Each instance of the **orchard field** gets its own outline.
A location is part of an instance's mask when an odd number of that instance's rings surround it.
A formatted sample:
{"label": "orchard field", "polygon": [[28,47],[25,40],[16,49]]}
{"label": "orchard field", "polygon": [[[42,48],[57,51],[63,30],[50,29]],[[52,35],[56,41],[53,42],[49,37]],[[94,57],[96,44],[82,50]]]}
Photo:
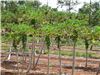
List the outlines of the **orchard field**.
{"label": "orchard field", "polygon": [[[19,1],[21,0],[8,1],[4,1],[2,0],[1,3],[1,55],[1,62],[0,60],[1,66],[0,65],[1,71],[1,75],[100,75],[100,1],[94,1],[90,0],[90,2],[88,3],[84,3],[82,7],[80,7],[76,12],[75,10],[75,6],[77,6],[81,3],[77,0],[57,0],[57,2],[56,6],[58,7],[53,8],[49,6],[49,1],[45,4],[39,0],[35,0],[31,1],[25,0]],[[66,10],[59,11],[59,7],[61,9],[66,8]]]}

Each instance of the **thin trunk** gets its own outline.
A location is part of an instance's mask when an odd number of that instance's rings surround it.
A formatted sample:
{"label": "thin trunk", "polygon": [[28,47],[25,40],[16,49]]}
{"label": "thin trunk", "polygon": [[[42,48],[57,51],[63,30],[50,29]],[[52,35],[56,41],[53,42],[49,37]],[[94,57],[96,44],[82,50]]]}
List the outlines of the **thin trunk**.
{"label": "thin trunk", "polygon": [[87,39],[85,39],[85,43],[86,55],[86,62],[85,66],[87,69],[88,61],[88,50],[89,44]]}
{"label": "thin trunk", "polygon": [[33,68],[35,65],[35,51],[36,53],[35,48],[35,41],[33,39],[32,46],[32,68],[35,69]]}
{"label": "thin trunk", "polygon": [[47,71],[47,75],[50,75],[49,66],[50,66],[49,61],[50,63],[50,50],[48,48],[48,66]]}
{"label": "thin trunk", "polygon": [[[28,70],[27,68],[26,74],[28,74],[32,68],[34,63],[33,64],[34,61],[33,56],[33,52],[34,46],[33,48],[34,42],[32,40],[32,48],[30,52],[29,50],[29,56],[30,56]],[[34,54],[35,54],[35,53],[34,52]],[[35,58],[35,57],[34,56],[34,58]]]}
{"label": "thin trunk", "polygon": [[88,61],[88,49],[86,47],[86,62],[85,67],[87,67]]}
{"label": "thin trunk", "polygon": [[17,57],[16,61],[17,59],[17,65],[18,75],[20,75],[19,66],[19,53],[17,48],[17,52],[16,59]]}
{"label": "thin trunk", "polygon": [[59,48],[58,47],[59,51],[59,64],[60,68],[59,75],[61,75],[62,70],[61,61],[61,49]]}
{"label": "thin trunk", "polygon": [[76,51],[75,50],[76,42],[74,42],[73,49],[73,58],[72,69],[72,75],[75,75],[75,62],[76,52],[75,54]]}
{"label": "thin trunk", "polygon": [[49,72],[49,65],[50,53],[50,47],[51,41],[50,43],[50,38],[51,37],[47,36],[46,35],[45,40],[47,46],[48,54],[48,62],[47,75],[51,74]]}
{"label": "thin trunk", "polygon": [[39,61],[40,57],[42,53],[43,48],[42,50],[41,48],[41,51],[39,55],[35,64],[34,69],[35,69]]}
{"label": "thin trunk", "polygon": [[93,43],[90,47],[90,50],[93,50]]}
{"label": "thin trunk", "polygon": [[99,65],[96,75],[99,75],[100,71],[100,62]]}
{"label": "thin trunk", "polygon": [[61,65],[61,53],[60,44],[60,40],[61,42],[60,36],[58,36],[55,38],[57,45],[57,47],[59,51],[59,66],[60,70],[59,71],[59,75],[61,75],[61,70],[62,72]]}
{"label": "thin trunk", "polygon": [[42,47],[39,55],[35,64],[34,68],[36,68],[37,65],[39,61],[41,55],[44,48],[44,43],[40,43],[42,44]]}
{"label": "thin trunk", "polygon": [[42,46],[43,51],[42,49],[42,54],[46,53],[45,52],[45,46],[43,41],[43,48]]}
{"label": "thin trunk", "polygon": [[30,52],[28,53],[30,53],[30,57],[28,69],[27,69],[26,73],[27,75],[34,66],[35,62],[35,50],[33,53],[34,45],[35,47],[34,42],[33,40],[32,43],[32,48]]}
{"label": "thin trunk", "polygon": [[[24,54],[24,50],[22,50],[22,63],[21,64],[24,64],[25,59],[24,61],[25,55]],[[21,71],[23,75],[24,68],[23,70],[23,65],[22,66],[22,71]]]}
{"label": "thin trunk", "polygon": [[29,53],[29,57],[30,57],[29,61],[29,65],[27,71],[26,70],[26,75],[30,72],[32,64],[32,49]]}

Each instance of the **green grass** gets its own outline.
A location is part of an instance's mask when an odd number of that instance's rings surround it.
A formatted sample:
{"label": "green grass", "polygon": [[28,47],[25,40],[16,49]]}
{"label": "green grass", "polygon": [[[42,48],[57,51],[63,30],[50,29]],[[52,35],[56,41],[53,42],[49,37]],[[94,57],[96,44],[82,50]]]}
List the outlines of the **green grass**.
{"label": "green grass", "polygon": [[[61,51],[61,55],[64,56],[73,56],[73,52],[71,51],[66,51],[68,50],[64,51],[65,50]],[[86,54],[84,50],[84,52],[80,52],[76,50],[76,57],[86,57]],[[93,58],[93,57],[100,58],[100,55],[98,55],[95,53],[88,53],[88,57]],[[50,51],[50,54],[53,54],[58,55],[59,53],[59,51]],[[46,54],[48,54],[47,50],[45,53]]]}

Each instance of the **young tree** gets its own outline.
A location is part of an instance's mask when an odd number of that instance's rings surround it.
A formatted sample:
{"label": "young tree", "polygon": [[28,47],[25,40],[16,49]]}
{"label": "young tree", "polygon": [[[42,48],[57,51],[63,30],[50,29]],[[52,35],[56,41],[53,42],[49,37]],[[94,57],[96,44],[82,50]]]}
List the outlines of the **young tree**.
{"label": "young tree", "polygon": [[86,53],[86,60],[85,67],[87,67],[88,63],[88,51],[90,43],[89,44],[91,35],[91,29],[90,31],[89,27],[84,24],[81,28],[81,30],[80,35],[81,33],[80,38],[84,40],[85,47]]}
{"label": "young tree", "polygon": [[45,39],[45,43],[47,47],[48,51],[48,64],[47,75],[51,74],[50,73],[49,69],[50,65],[49,60],[50,62],[50,43],[51,45],[50,37],[51,39],[54,35],[55,34],[54,30],[55,32],[55,27],[52,26],[52,24],[47,24],[49,25],[43,25],[41,29],[42,33],[43,35],[44,33]]}
{"label": "young tree", "polygon": [[77,40],[79,36],[79,32],[78,32],[80,29],[81,21],[77,19],[69,19],[67,22],[67,29],[70,31],[66,31],[71,33],[67,33],[68,37],[69,35],[70,37],[73,41],[73,57],[72,61],[73,59],[72,68],[72,75],[76,74],[74,73],[75,71],[75,62],[76,52],[76,48],[75,50]]}
{"label": "young tree", "polygon": [[49,51],[50,47],[50,36],[46,36],[45,38],[46,46],[47,44],[48,54],[48,64],[47,75],[51,74],[50,73],[49,69],[50,63],[49,65],[50,59],[50,49]]}

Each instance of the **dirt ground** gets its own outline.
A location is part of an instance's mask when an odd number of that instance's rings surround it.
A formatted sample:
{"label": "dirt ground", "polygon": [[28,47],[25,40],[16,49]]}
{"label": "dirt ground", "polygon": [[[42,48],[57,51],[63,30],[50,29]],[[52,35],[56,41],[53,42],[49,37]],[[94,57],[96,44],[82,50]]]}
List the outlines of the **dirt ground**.
{"label": "dirt ground", "polygon": [[[98,70],[100,59],[89,59],[88,62],[88,66],[87,68],[83,67],[85,66],[85,58],[80,58],[76,57],[76,64],[75,62],[76,67],[75,71],[75,75],[96,75],[97,70]],[[17,71],[18,72],[16,65],[16,61],[17,63],[16,59],[16,55],[12,55],[11,57],[11,61],[7,62],[7,61],[2,62],[5,57],[4,58],[5,54],[2,54],[1,57],[1,75],[18,75]],[[31,70],[29,74],[30,75],[47,75],[47,59],[48,59],[47,55],[41,55],[40,60],[39,58],[39,62],[35,70]],[[62,65],[62,75],[71,75],[72,67],[72,57],[66,57],[62,56],[62,61],[61,59]],[[50,72],[51,74],[49,75],[59,75],[59,60],[57,55],[50,55]],[[20,70],[21,73],[23,70],[23,74],[19,74],[21,75],[25,75],[25,72],[29,64],[29,57],[27,56],[25,61],[23,62],[25,63],[19,64]],[[19,60],[23,59],[22,58],[22,56],[19,56]],[[38,54],[35,59],[37,60]]]}
{"label": "dirt ground", "polygon": [[[22,63],[21,63],[18,65],[20,69],[19,68],[19,72],[20,72],[22,73],[18,74],[18,68],[16,64],[17,62],[16,57],[16,53],[14,56],[14,53],[11,57],[10,61],[2,61],[6,58],[4,57],[8,55],[4,53],[1,53],[1,75],[27,75],[26,72],[25,74],[27,67],[28,69],[29,61],[30,57],[28,56],[26,56],[26,60]],[[88,66],[86,69],[85,64],[85,58],[81,57],[76,57],[76,61],[75,63],[76,67],[75,71],[75,75],[96,75],[96,73],[98,69],[100,61],[100,59],[96,59],[90,58],[88,60]],[[31,69],[29,74],[28,75],[47,75],[47,71],[48,59],[47,55],[43,54],[40,57],[39,62],[35,70]],[[62,69],[62,75],[71,75],[72,69],[72,57],[63,56],[61,57]],[[50,75],[59,75],[59,60],[57,55],[50,55]],[[72,50],[72,46],[62,46],[61,50],[65,50],[70,51]],[[93,50],[89,52],[94,53],[94,51],[97,55],[100,54],[100,49],[98,48],[93,48]],[[85,51],[84,48],[76,48],[78,51],[83,52]],[[51,46],[51,50],[57,50],[56,46],[52,47]],[[19,56],[19,61],[23,60],[22,59],[22,56]],[[35,58],[37,61],[38,54],[37,54]],[[98,74],[100,75],[100,73]]]}

